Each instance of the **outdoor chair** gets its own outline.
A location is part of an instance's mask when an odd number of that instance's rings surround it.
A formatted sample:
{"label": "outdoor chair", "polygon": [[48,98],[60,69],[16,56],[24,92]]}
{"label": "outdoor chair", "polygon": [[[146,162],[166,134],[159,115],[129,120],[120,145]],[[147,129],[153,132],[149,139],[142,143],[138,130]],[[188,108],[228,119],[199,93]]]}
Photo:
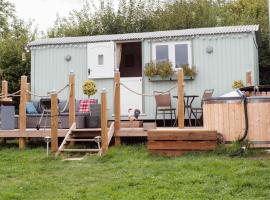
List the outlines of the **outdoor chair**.
{"label": "outdoor chair", "polygon": [[171,126],[172,126],[176,123],[173,123],[173,114],[174,116],[174,122],[176,119],[176,108],[173,108],[172,105],[171,100],[171,96],[169,92],[167,93],[163,93],[155,91],[154,92],[156,104],[155,123],[157,120],[157,116],[161,114],[163,115],[163,126],[165,126],[165,116],[166,114],[170,114],[171,118]]}
{"label": "outdoor chair", "polygon": [[191,108],[193,113],[195,114],[195,127],[197,124],[201,126],[202,125],[203,111],[203,103],[205,98],[213,97],[212,96],[214,92],[214,89],[208,89],[204,90],[204,91],[201,101],[201,107],[193,107]]}
{"label": "outdoor chair", "polygon": [[[41,123],[45,115],[45,124],[43,128],[46,129],[47,127],[47,122],[48,118],[51,114],[51,98],[41,98],[40,101],[40,108],[41,106],[42,113],[39,120],[38,125],[37,123],[36,128],[38,131],[41,127]],[[58,121],[58,125],[59,123],[61,126],[61,121]],[[57,99],[58,104],[60,103],[59,99]],[[59,118],[57,119],[59,120]]]}

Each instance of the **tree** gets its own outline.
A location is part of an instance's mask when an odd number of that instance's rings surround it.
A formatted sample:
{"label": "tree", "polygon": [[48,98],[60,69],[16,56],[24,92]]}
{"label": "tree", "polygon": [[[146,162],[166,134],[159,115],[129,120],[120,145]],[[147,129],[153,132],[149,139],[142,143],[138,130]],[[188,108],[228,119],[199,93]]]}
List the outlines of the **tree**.
{"label": "tree", "polygon": [[88,3],[85,4],[81,11],[72,11],[68,17],[61,18],[57,17],[54,27],[48,30],[47,36],[52,37],[75,36],[95,35],[100,34],[110,34],[125,33],[134,32],[149,31],[153,30],[151,19],[152,19],[153,9],[159,6],[159,2],[154,0],[120,0],[119,6],[117,10],[114,9],[113,4],[109,1],[104,2],[103,6],[97,7]]}
{"label": "tree", "polygon": [[0,0],[0,16],[1,20],[0,23],[4,24],[4,28],[0,35],[0,78],[5,79],[9,82],[9,92],[13,92],[19,90],[20,86],[20,76],[25,75],[30,76],[30,53],[25,48],[29,42],[33,40],[35,36],[35,31],[33,34],[31,31],[31,23],[27,24],[23,21],[19,19],[15,16],[14,6],[6,1]]}
{"label": "tree", "polygon": [[157,0],[120,0],[118,9],[114,10],[110,1],[106,1],[104,6],[97,8],[87,3],[81,11],[74,11],[70,13],[69,17],[65,18],[58,18],[55,25],[48,33],[48,37],[93,35],[102,34],[111,34],[135,32],[181,29],[204,27],[225,26],[236,25],[259,24],[261,28],[261,45],[259,49],[260,77],[262,83],[270,83],[270,60],[269,41],[267,0],[178,0],[172,0],[161,3]]}
{"label": "tree", "polygon": [[13,19],[14,17],[14,6],[12,4],[5,0],[0,0],[0,37],[2,37],[4,33],[10,32],[9,31],[9,21]]}

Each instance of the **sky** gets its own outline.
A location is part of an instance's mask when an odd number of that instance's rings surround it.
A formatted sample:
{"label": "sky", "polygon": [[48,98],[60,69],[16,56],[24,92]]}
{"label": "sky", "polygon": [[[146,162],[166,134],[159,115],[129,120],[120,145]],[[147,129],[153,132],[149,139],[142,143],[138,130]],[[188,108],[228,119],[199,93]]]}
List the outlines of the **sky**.
{"label": "sky", "polygon": [[70,11],[75,10],[80,10],[83,6],[85,2],[86,1],[90,1],[88,2],[94,1],[94,3],[98,3],[100,1],[98,0],[9,0],[9,2],[13,3],[15,6],[17,16],[25,21],[34,20],[34,25],[37,25],[39,31],[43,31],[46,32],[46,30],[50,27],[52,27],[56,19],[56,15],[59,14],[60,18],[68,15]]}

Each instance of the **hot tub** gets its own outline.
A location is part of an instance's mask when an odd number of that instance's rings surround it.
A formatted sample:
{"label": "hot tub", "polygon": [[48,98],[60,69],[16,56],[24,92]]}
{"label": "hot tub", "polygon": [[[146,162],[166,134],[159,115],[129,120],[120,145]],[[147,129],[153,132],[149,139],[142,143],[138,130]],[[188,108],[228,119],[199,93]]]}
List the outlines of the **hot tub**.
{"label": "hot tub", "polygon": [[[226,142],[230,142],[235,141],[243,137],[246,128],[245,121],[244,102],[242,97],[214,97],[205,99],[203,107],[204,114],[203,116],[204,122],[204,126],[208,129],[213,130],[217,130],[221,134],[222,134]],[[269,118],[270,110],[270,96],[253,96],[247,97],[247,108],[248,126],[247,139],[253,143],[254,147],[270,147],[270,116]]]}

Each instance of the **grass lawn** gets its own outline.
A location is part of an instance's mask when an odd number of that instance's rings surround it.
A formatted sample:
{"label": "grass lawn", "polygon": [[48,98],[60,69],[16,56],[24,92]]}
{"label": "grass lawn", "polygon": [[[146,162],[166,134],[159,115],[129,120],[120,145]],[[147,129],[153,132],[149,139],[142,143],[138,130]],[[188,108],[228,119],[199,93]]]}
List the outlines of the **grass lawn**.
{"label": "grass lawn", "polygon": [[148,155],[144,146],[124,146],[117,148],[113,146],[105,157],[90,156],[81,161],[64,161],[60,158],[56,159],[52,157],[48,158],[45,157],[45,149],[42,148],[20,151],[16,148],[4,148],[0,149],[0,199],[26,200],[58,200],[81,199],[158,199],[166,200],[173,199],[270,199],[270,158],[266,157],[260,158],[249,157],[241,158],[231,158],[225,155],[220,155],[213,153],[194,155],[188,155],[176,158],[167,158]]}

